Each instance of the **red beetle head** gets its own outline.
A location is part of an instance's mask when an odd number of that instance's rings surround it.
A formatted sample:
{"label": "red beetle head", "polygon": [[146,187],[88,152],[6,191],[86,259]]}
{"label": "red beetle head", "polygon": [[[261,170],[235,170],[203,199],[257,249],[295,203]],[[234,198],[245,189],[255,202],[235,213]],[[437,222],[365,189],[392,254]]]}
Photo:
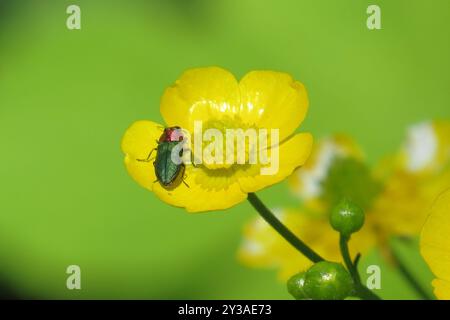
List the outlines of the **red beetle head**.
{"label": "red beetle head", "polygon": [[159,142],[179,142],[183,140],[182,130],[180,127],[176,126],[172,127],[169,127],[164,129],[164,131],[161,136],[159,140]]}

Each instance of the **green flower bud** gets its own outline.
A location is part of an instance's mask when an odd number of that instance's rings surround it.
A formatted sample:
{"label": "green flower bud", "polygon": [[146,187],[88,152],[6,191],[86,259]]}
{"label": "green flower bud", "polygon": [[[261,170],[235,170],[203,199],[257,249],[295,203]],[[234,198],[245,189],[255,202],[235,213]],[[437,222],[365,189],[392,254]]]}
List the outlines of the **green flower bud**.
{"label": "green flower bud", "polygon": [[354,287],[352,279],[348,271],[341,264],[332,262],[323,261],[315,264],[309,269],[306,272],[304,278],[304,285],[303,287],[304,291],[308,297],[314,300],[342,300],[349,296],[353,291]]}
{"label": "green flower bud", "polygon": [[349,237],[352,233],[356,232],[361,229],[364,223],[365,217],[364,211],[358,206],[349,200],[344,198],[334,207],[331,213],[330,218],[330,222],[333,229],[339,232],[344,236]]}
{"label": "green flower bud", "polygon": [[305,272],[299,272],[301,273],[296,274],[290,278],[287,282],[287,288],[289,293],[297,300],[308,299],[304,291],[304,280]]}

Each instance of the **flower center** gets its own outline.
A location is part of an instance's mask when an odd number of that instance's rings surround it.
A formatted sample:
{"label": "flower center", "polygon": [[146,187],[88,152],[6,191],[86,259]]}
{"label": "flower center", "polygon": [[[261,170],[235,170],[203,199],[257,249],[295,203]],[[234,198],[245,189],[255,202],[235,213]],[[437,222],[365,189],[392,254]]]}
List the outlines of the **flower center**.
{"label": "flower center", "polygon": [[[201,123],[201,130],[196,130],[200,127],[195,125],[193,136],[193,148],[192,146],[194,164],[201,157],[201,162],[190,169],[195,171],[196,181],[199,184],[208,189],[224,189],[241,177],[246,176],[259,174],[261,166],[252,159],[253,154],[258,154],[258,132],[255,127],[250,126],[246,124],[237,116],[232,117],[228,116],[218,119],[213,119]],[[200,142],[201,148],[195,146]]]}

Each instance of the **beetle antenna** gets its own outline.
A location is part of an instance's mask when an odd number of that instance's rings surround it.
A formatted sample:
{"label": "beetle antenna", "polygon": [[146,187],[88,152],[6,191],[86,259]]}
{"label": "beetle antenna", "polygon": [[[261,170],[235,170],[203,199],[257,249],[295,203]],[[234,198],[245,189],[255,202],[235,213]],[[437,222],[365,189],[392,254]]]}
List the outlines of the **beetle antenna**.
{"label": "beetle antenna", "polygon": [[187,187],[190,188],[190,186],[183,180],[182,179],[183,184]]}

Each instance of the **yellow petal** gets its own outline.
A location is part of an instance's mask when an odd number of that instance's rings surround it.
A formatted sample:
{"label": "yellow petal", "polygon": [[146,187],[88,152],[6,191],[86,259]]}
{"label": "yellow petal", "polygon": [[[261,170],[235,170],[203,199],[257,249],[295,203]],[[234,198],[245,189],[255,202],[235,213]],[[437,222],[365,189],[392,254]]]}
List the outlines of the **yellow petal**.
{"label": "yellow petal", "polygon": [[418,236],[426,218],[427,208],[431,205],[432,200],[426,199],[420,189],[420,182],[417,177],[402,171],[392,173],[390,177],[385,182],[383,191],[378,195],[370,209],[371,220],[375,223],[381,236],[399,235],[406,236]]}
{"label": "yellow petal", "polygon": [[193,133],[193,121],[197,120],[201,120],[205,122],[211,119],[219,119],[224,115],[232,116],[238,112],[239,100],[239,90],[237,81],[231,73],[223,69],[216,67],[207,67],[187,70],[181,76],[171,87],[167,88],[163,95],[161,100],[160,111],[165,121],[168,126],[179,126]]}
{"label": "yellow petal", "polygon": [[436,279],[432,281],[432,284],[434,288],[434,293],[437,298],[441,300],[450,300],[450,282],[444,280]]}
{"label": "yellow petal", "polygon": [[158,197],[165,202],[174,206],[183,207],[189,212],[198,212],[218,210],[223,210],[231,207],[243,201],[247,198],[247,194],[242,192],[238,183],[232,183],[226,186],[216,189],[206,188],[201,184],[196,181],[196,172],[203,169],[194,168],[190,165],[186,167],[186,171],[184,181],[187,184],[181,183],[173,190],[168,190],[162,187],[159,183],[154,186],[153,190]]}
{"label": "yellow petal", "polygon": [[429,215],[423,228],[421,236],[421,253],[436,277],[442,280],[450,281],[450,208],[450,190],[440,196],[436,201],[432,207]]}
{"label": "yellow petal", "polygon": [[[280,145],[271,148],[270,153],[278,152],[279,156],[279,165],[278,170],[275,174],[269,175],[264,175],[258,174],[254,176],[244,176],[239,178],[239,183],[243,192],[247,193],[251,192],[255,192],[263,188],[276,183],[282,180],[291,174],[295,169],[304,164],[310,154],[313,141],[312,135],[308,133],[297,134]],[[266,169],[269,166],[265,166]]]}
{"label": "yellow petal", "polygon": [[305,87],[301,83],[296,81],[289,75],[285,73],[269,71],[252,71],[245,75],[239,84],[241,95],[241,108],[240,117],[245,123],[262,128],[278,128],[280,131],[280,141],[291,135],[304,119],[308,108],[308,99]]}
{"label": "yellow petal", "polygon": [[[121,147],[125,155],[125,165],[131,177],[142,186],[152,191],[156,178],[154,170],[153,161],[143,162],[136,159],[147,159],[149,155],[157,146],[157,142],[162,133],[164,127],[152,121],[137,121],[128,128],[122,140]],[[157,156],[155,151],[152,156],[153,157]]]}

